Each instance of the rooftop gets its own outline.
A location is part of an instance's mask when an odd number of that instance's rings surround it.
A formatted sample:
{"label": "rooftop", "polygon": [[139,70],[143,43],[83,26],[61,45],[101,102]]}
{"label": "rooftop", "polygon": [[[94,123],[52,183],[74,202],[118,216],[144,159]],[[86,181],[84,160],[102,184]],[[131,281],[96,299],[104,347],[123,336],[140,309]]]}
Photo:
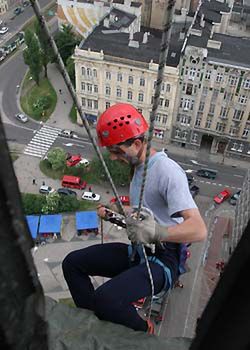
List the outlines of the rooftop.
{"label": "rooftop", "polygon": [[[154,63],[158,63],[159,59],[161,39],[161,31],[143,28],[147,31],[151,31],[149,36],[146,44],[142,43],[144,32],[138,32],[134,34],[133,40],[139,42],[139,48],[129,47],[129,34],[120,32],[107,34],[102,32],[103,30],[107,31],[102,22],[84,42],[80,44],[80,49],[85,49],[86,51],[89,47],[92,51],[100,52],[103,49],[104,54],[116,57],[128,59],[136,61],[149,63],[152,59]],[[172,34],[167,61],[167,65],[176,67],[179,62],[180,54],[183,43],[183,40],[179,40],[179,32]]]}
{"label": "rooftop", "polygon": [[136,16],[132,14],[122,11],[118,9],[112,9],[110,13],[106,18],[108,17],[110,18],[113,14],[114,18],[114,21],[110,22],[110,24],[109,29],[118,30],[124,27],[126,28],[130,26],[130,25],[136,18]]}

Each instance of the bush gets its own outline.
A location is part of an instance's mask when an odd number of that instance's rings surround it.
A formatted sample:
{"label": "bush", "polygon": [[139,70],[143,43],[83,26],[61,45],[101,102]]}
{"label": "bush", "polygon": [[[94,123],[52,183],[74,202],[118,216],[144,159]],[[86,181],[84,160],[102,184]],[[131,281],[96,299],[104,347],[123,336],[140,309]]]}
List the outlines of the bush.
{"label": "bush", "polygon": [[69,212],[78,210],[80,206],[80,204],[79,202],[75,196],[61,196],[59,203],[59,212]]}

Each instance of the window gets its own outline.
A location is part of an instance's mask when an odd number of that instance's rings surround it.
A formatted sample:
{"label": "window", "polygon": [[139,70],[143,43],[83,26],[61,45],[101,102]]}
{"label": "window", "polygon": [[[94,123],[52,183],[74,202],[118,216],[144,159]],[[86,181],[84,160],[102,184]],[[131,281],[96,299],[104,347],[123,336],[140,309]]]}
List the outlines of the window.
{"label": "window", "polygon": [[165,84],[166,83],[162,82],[161,87],[161,91],[164,92],[165,88]]}
{"label": "window", "polygon": [[243,87],[246,89],[250,89],[250,78],[248,78],[244,80],[243,83]]}
{"label": "window", "polygon": [[90,77],[92,76],[92,72],[90,68],[87,68],[87,76]]}
{"label": "window", "polygon": [[169,100],[167,99],[165,99],[165,107],[169,107]]}
{"label": "window", "polygon": [[197,141],[198,137],[198,134],[196,133],[195,132],[192,136],[192,142],[197,143],[198,139]]}
{"label": "window", "polygon": [[106,78],[107,80],[111,80],[111,72],[107,71],[106,72]]}
{"label": "window", "polygon": [[249,133],[249,131],[248,127],[245,127],[242,134],[242,138],[247,138]]}
{"label": "window", "polygon": [[156,87],[157,81],[155,79],[153,86],[154,90]]}
{"label": "window", "polygon": [[97,77],[97,70],[95,69],[93,69],[93,77]]}
{"label": "window", "polygon": [[106,108],[107,110],[110,106],[110,102],[106,102]]}
{"label": "window", "polygon": [[232,125],[230,127],[229,133],[232,137],[233,136],[237,135],[238,131],[238,128]]}
{"label": "window", "polygon": [[213,115],[215,111],[215,104],[210,104],[209,113],[210,114],[212,114]]}
{"label": "window", "polygon": [[227,101],[233,100],[232,99],[233,94],[228,92],[225,92],[224,95],[223,99]]}
{"label": "window", "polygon": [[212,99],[216,99],[217,98],[219,94],[219,90],[217,89],[215,89],[213,90]]}
{"label": "window", "polygon": [[96,85],[94,85],[94,92],[97,93],[98,93],[98,86]]}
{"label": "window", "polygon": [[138,96],[138,100],[139,102],[143,102],[144,98],[144,94],[143,93],[139,93]]}
{"label": "window", "polygon": [[199,110],[199,111],[203,112],[204,111],[205,103],[206,102],[200,101]]}
{"label": "window", "polygon": [[140,78],[140,86],[145,86],[145,80],[142,76],[142,78]]}
{"label": "window", "polygon": [[191,117],[189,116],[179,114],[177,117],[177,122],[180,122],[181,124],[182,125],[189,126],[191,121]]}
{"label": "window", "polygon": [[153,106],[154,100],[154,96],[151,96],[151,103]]}
{"label": "window", "polygon": [[108,86],[106,86],[105,90],[105,94],[109,96],[111,95],[111,88]]}
{"label": "window", "polygon": [[233,119],[237,120],[241,120],[244,114],[244,110],[237,110],[235,109],[233,117]]}
{"label": "window", "polygon": [[206,80],[210,80],[211,76],[211,72],[212,74],[211,70],[207,70],[209,71],[206,71],[205,78]]}
{"label": "window", "polygon": [[168,84],[166,86],[166,92],[170,92],[171,86],[172,85]]}
{"label": "window", "polygon": [[233,143],[232,148],[231,146],[231,150],[236,151],[238,147],[238,144],[237,143]]}
{"label": "window", "polygon": [[205,128],[209,129],[211,127],[212,121],[211,119],[207,119],[205,126]]}
{"label": "window", "polygon": [[86,68],[85,67],[81,67],[81,71],[83,76],[87,75],[86,74]]}
{"label": "window", "polygon": [[82,106],[85,107],[86,105],[86,99],[84,98],[80,99],[82,100]]}
{"label": "window", "polygon": [[187,85],[186,94],[188,95],[192,95],[193,85],[188,83]]}
{"label": "window", "polygon": [[220,114],[220,116],[222,119],[226,119],[228,117],[228,113],[229,109],[225,107],[221,107]]}
{"label": "window", "polygon": [[159,123],[161,122],[161,115],[157,114],[155,117],[155,121]]}
{"label": "window", "polygon": [[132,91],[128,91],[128,100],[132,100],[133,99],[133,95]]}
{"label": "window", "polygon": [[238,102],[241,104],[246,104],[247,102],[247,96],[243,95],[240,95],[238,99]]}
{"label": "window", "polygon": [[220,132],[224,132],[225,130],[225,124],[223,123],[218,122],[216,126],[216,131]]}
{"label": "window", "polygon": [[133,84],[133,76],[129,76],[128,79],[128,84]]}
{"label": "window", "polygon": [[87,103],[87,107],[90,109],[92,109],[92,100],[89,100],[88,98]]}
{"label": "window", "polygon": [[118,82],[122,82],[122,74],[121,73],[117,73],[117,80]]}
{"label": "window", "polygon": [[180,138],[180,130],[177,129],[175,132],[175,138]]}
{"label": "window", "polygon": [[182,139],[186,140],[188,132],[187,131],[183,131],[182,134]]}
{"label": "window", "polygon": [[160,106],[163,106],[164,99],[162,98],[161,97],[159,102]]}
{"label": "window", "polygon": [[216,78],[216,82],[221,83],[223,80],[223,73],[219,72],[218,71]]}
{"label": "window", "polygon": [[167,118],[168,116],[164,114],[162,117],[162,124],[166,124],[167,122]]}
{"label": "window", "polygon": [[189,79],[193,80],[195,78],[196,74],[196,68],[195,67],[191,67],[189,70]]}
{"label": "window", "polygon": [[197,118],[195,122],[195,126],[198,127],[200,126],[201,122],[201,118]]}
{"label": "window", "polygon": [[81,82],[81,90],[84,91],[85,91],[85,83],[83,82]]}
{"label": "window", "polygon": [[202,95],[207,96],[208,92],[208,87],[204,87],[203,86]]}
{"label": "window", "polygon": [[243,151],[244,145],[241,143],[238,148],[237,150],[238,152],[242,152]]}
{"label": "window", "polygon": [[183,92],[186,91],[186,85],[188,84],[183,83],[182,90]]}
{"label": "window", "polygon": [[87,83],[87,91],[90,93],[92,93],[92,84]]}
{"label": "window", "polygon": [[238,77],[231,75],[230,74],[229,79],[228,81],[230,86],[236,86],[238,79]]}
{"label": "window", "polygon": [[96,100],[94,100],[94,109],[98,109],[98,101]]}
{"label": "window", "polygon": [[116,91],[116,96],[119,98],[121,98],[122,94],[122,92],[121,88],[117,88]]}

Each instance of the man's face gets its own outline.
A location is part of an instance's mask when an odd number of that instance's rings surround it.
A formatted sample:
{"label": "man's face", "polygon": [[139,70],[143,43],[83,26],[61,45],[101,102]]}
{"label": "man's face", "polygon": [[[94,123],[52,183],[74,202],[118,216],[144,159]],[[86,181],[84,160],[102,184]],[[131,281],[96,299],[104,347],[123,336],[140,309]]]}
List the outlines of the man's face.
{"label": "man's face", "polygon": [[138,150],[140,149],[139,142],[140,144],[141,146],[141,142],[140,140],[135,140],[130,146],[124,145],[116,145],[108,147],[107,148],[110,154],[110,159],[113,160],[117,160],[121,162],[129,163],[128,157],[134,157],[138,154]]}

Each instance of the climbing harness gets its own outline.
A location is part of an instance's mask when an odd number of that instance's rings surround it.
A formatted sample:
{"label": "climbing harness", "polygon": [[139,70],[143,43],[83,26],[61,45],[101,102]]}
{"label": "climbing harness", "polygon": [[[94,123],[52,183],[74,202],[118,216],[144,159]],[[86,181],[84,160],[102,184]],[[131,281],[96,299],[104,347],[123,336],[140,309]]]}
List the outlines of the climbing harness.
{"label": "climbing harness", "polygon": [[[150,155],[151,141],[152,141],[156,112],[158,107],[162,81],[166,62],[171,34],[171,28],[174,11],[175,0],[169,0],[164,16],[163,23],[163,28],[158,68],[157,79],[154,97],[153,101],[152,112],[150,116],[150,124],[148,134],[146,153],[146,157],[144,165],[144,169],[140,194],[138,210],[139,215],[142,205],[144,191],[147,173],[148,163]],[[81,109],[81,106],[77,97],[75,91],[58,50],[54,40],[50,33],[44,17],[41,13],[40,7],[37,0],[30,0],[31,5],[38,20],[39,24],[46,35],[49,43],[52,49],[59,67],[59,69],[63,77],[78,112],[87,132],[88,136],[103,167],[117,201],[120,212],[126,217],[124,209],[113,181],[99,148],[94,137],[92,136],[87,118]],[[150,279],[152,296],[151,297],[151,301],[148,318],[150,318],[151,314],[154,292],[154,284],[148,258],[145,251],[145,248],[142,244],[142,250]],[[132,244],[133,249],[131,259],[134,259],[138,247],[134,244]]]}

